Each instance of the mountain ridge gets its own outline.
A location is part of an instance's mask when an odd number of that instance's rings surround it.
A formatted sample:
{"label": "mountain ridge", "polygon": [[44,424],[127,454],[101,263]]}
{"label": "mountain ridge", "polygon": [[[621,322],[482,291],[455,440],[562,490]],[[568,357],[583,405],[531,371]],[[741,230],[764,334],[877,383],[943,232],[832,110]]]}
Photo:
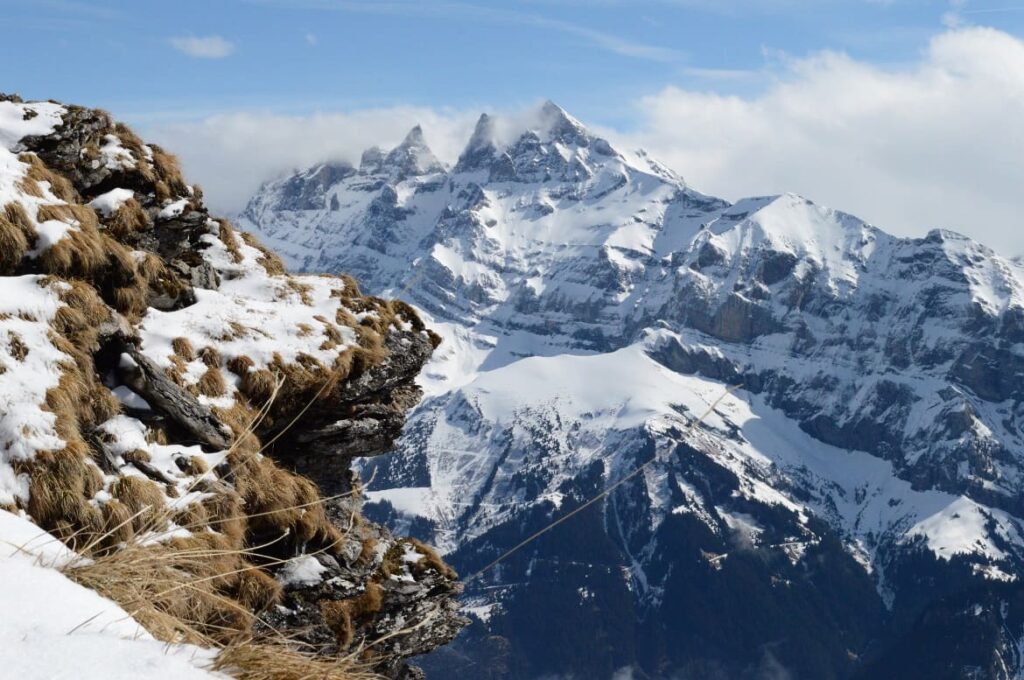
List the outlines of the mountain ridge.
{"label": "mountain ridge", "polygon": [[[445,339],[420,381],[428,397],[412,416],[393,457],[369,462],[371,511],[384,521],[439,542],[458,569],[471,572],[650,460],[650,470],[519,553],[467,591],[465,602],[478,621],[464,643],[442,653],[435,670],[464,672],[486,662],[506,669],[492,677],[531,678],[552,674],[606,677],[625,667],[640,677],[760,677],[777,664],[796,677],[848,677],[901,667],[900,642],[933,620],[957,621],[948,602],[978,596],[1003,603],[964,650],[944,650],[934,666],[953,677],[972,664],[1004,679],[1021,675],[1019,576],[1024,557],[1022,513],[1024,268],[955,232],[934,230],[919,238],[897,238],[850,215],[789,194],[728,202],[701,194],[645,155],[620,153],[553,104],[537,111],[538,126],[493,144],[495,121],[483,116],[455,167],[414,176],[361,169],[326,188],[319,207],[295,212],[279,207],[289,196],[285,180],[268,184],[252,199],[241,220],[303,270],[352,270],[376,293],[402,294],[423,311]],[[687,424],[730,385],[743,386],[692,433]],[[563,622],[534,625],[547,599],[580,630],[568,632]],[[614,640],[604,652],[589,657],[587,630]],[[765,617],[792,620],[780,642]],[[763,608],[754,618],[730,588]],[[736,633],[721,626],[747,616]]]}

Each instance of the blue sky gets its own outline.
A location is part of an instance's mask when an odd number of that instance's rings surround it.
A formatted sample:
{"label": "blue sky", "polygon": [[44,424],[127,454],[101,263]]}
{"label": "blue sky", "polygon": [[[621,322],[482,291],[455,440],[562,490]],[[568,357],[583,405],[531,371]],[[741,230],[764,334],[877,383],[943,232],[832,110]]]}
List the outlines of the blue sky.
{"label": "blue sky", "polygon": [[176,0],[172,2],[57,0],[0,0],[5,30],[0,46],[0,91],[103,107],[176,153],[218,212],[237,212],[265,179],[324,160],[357,161],[363,148],[397,143],[413,124],[422,123],[428,140],[443,160],[455,160],[481,110],[509,119],[549,97],[619,146],[643,146],[698,189],[730,199],[790,191],[850,212],[899,235],[919,236],[935,226],[961,231],[1012,255],[1024,254],[1024,162],[1024,0]]}
{"label": "blue sky", "polygon": [[[475,2],[359,0],[177,0],[173,2],[93,2],[65,0],[0,0],[6,25],[19,27],[0,43],[2,87],[32,97],[53,98],[103,106],[134,121],[202,116],[215,112],[258,109],[292,113],[408,104],[460,108],[507,107],[551,97],[579,116],[597,123],[628,125],[634,111],[622,104],[669,84],[726,92],[746,92],[760,85],[754,73],[786,55],[801,55],[824,49],[839,50],[871,63],[897,63],[913,59],[951,11],[949,2],[922,0],[720,0],[646,0],[614,1],[534,0]],[[1015,35],[1024,31],[1024,6],[1008,9],[1016,0],[994,0],[966,5],[960,10]],[[172,39],[214,37],[228,46],[222,58],[197,58],[174,48]]]}

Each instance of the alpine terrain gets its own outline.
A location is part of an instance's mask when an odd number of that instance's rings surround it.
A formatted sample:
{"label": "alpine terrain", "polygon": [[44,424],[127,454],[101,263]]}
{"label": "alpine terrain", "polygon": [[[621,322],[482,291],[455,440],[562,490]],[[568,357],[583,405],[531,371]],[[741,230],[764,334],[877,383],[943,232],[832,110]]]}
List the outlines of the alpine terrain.
{"label": "alpine terrain", "polygon": [[[645,153],[618,150],[550,102],[531,125],[509,135],[503,122],[484,115],[454,167],[438,161],[417,127],[394,150],[367,150],[358,167],[330,162],[266,183],[238,220],[298,270],[321,273],[351,272],[368,293],[407,299],[443,339],[418,381],[427,396],[412,414],[391,455],[364,462],[368,516],[438,546],[467,583],[460,605],[474,623],[450,646],[428,656],[424,665],[433,678],[808,678],[1024,678],[1024,266],[956,233],[936,230],[918,239],[897,238],[854,217],[791,194],[726,201],[701,194]],[[518,548],[523,540],[582,507],[582,511]]]}

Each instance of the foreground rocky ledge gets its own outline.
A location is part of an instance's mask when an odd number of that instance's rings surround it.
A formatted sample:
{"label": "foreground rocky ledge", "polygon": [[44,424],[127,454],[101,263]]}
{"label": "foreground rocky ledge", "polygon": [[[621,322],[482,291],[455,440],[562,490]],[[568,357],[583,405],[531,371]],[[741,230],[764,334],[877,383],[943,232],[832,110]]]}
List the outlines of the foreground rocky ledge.
{"label": "foreground rocky ledge", "polygon": [[[0,508],[25,516],[101,564],[142,546],[157,546],[181,578],[183,595],[122,604],[159,639],[230,643],[234,639],[283,635],[317,654],[351,656],[388,677],[415,677],[405,660],[447,643],[465,623],[457,614],[458,579],[429,546],[396,537],[360,517],[358,480],[350,468],[352,458],[386,452],[420,394],[414,380],[438,341],[406,304],[363,295],[350,277],[290,276],[274,255],[223,220],[210,218],[198,187],[185,182],[173,157],[141,140],[103,111],[0,95],[0,400],[18,406],[0,411]],[[117,582],[97,587],[119,602]]]}

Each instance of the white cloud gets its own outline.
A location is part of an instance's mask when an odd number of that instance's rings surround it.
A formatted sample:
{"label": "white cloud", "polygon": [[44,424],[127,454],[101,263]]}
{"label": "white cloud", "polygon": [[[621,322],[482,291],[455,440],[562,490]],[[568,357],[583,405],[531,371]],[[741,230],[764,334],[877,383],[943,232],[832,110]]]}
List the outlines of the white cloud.
{"label": "white cloud", "polygon": [[[1024,42],[1002,32],[981,28],[962,28],[937,35],[916,63],[896,68],[871,65],[838,53],[823,53],[800,59],[783,59],[765,79],[761,93],[742,97],[668,87],[636,103],[640,123],[631,131],[600,130],[623,148],[642,146],[685,177],[696,189],[728,198],[794,191],[825,205],[856,214],[895,234],[918,236],[937,226],[969,234],[1007,254],[1024,254],[1024,74]],[[150,126],[146,134],[181,155],[188,173],[203,185],[214,208],[223,211],[239,210],[262,181],[275,174],[330,158],[357,162],[361,151],[375,143],[385,147],[398,143],[411,126],[420,122],[430,143],[440,158],[452,162],[464,146],[479,112],[397,107],[385,109],[307,116],[236,114],[213,116],[201,122]]]}
{"label": "white cloud", "polygon": [[205,36],[207,37],[185,36],[169,38],[170,45],[177,50],[191,57],[198,58],[215,59],[224,58],[231,55],[235,50],[235,44],[218,35]]}
{"label": "white cloud", "polygon": [[305,40],[307,44],[314,47],[318,45],[319,41],[317,36],[313,32],[308,32],[305,36]]}
{"label": "white cloud", "polygon": [[686,177],[697,189],[729,198],[792,191],[872,221],[888,231],[904,235],[920,235],[932,227],[950,228],[973,236],[1007,254],[1024,254],[1024,121],[1024,41],[988,28],[961,28],[934,37],[916,65],[885,69],[832,52],[784,62],[762,93],[744,98],[668,87],[640,102],[641,126],[620,141],[643,146]]}
{"label": "white cloud", "polygon": [[440,111],[415,107],[393,107],[385,109],[370,109],[353,112],[294,116],[259,113],[238,113],[214,115],[198,122],[160,123],[143,127],[144,137],[161,144],[179,156],[187,176],[202,185],[212,209],[223,212],[239,212],[264,180],[326,160],[340,160],[358,164],[362,151],[374,145],[389,148],[398,143],[415,124],[422,124],[428,142],[439,157],[449,161],[456,159],[470,135],[479,112]]}

